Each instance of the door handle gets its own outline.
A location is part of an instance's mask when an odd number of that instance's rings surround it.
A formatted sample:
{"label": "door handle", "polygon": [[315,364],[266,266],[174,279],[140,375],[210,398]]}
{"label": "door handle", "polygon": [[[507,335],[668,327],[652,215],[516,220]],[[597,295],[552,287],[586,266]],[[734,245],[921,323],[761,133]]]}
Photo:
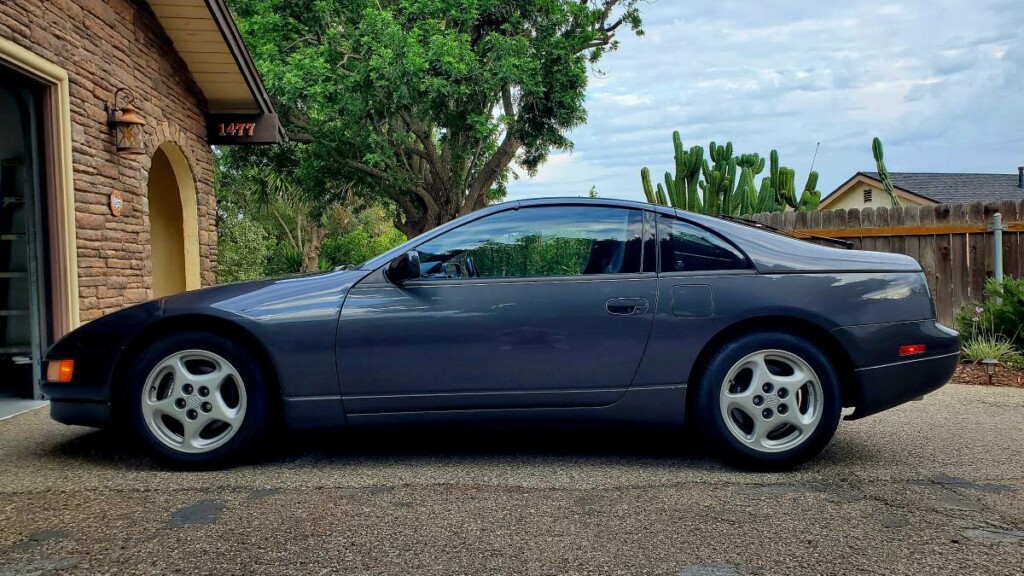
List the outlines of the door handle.
{"label": "door handle", "polygon": [[643,298],[614,298],[606,301],[606,311],[613,315],[636,316],[645,314],[649,308],[649,304],[647,300]]}

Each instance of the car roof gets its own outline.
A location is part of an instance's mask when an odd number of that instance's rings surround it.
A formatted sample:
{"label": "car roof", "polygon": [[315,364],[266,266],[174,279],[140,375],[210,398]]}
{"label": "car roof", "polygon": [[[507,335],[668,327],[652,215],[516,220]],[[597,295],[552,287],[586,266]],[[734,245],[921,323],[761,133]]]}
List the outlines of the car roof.
{"label": "car roof", "polygon": [[675,214],[676,210],[670,207],[652,204],[646,202],[608,198],[570,197],[545,197],[543,198],[532,198],[515,201],[522,207],[556,205],[610,206],[654,211],[666,214]]}
{"label": "car roof", "polygon": [[844,250],[821,246],[747,225],[711,216],[638,201],[604,198],[574,197],[551,197],[507,201],[494,204],[448,222],[364,263],[363,268],[376,269],[402,251],[445,233],[454,228],[495,213],[527,207],[548,206],[571,206],[614,207],[649,211],[679,218],[690,223],[713,231],[744,251],[759,272],[778,273],[836,271],[877,271],[882,270],[920,272],[920,266],[912,258],[900,255]]}

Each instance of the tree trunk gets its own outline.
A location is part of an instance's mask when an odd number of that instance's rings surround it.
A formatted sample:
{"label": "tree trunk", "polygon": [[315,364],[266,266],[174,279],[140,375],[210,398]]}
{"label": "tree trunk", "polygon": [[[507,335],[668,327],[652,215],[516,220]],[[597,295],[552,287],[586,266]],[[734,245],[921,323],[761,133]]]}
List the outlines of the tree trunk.
{"label": "tree trunk", "polygon": [[318,226],[311,224],[307,226],[306,238],[303,247],[303,255],[302,272],[315,272],[319,271],[319,260],[321,248],[325,235],[325,231]]}

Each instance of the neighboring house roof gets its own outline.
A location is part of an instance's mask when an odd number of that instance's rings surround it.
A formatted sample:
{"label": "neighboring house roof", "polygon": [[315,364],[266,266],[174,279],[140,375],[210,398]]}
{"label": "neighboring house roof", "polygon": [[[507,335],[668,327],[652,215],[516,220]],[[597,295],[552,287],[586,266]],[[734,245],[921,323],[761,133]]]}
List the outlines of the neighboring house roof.
{"label": "neighboring house roof", "polygon": [[[890,179],[893,185],[938,202],[947,204],[983,201],[990,202],[1009,200],[1024,200],[1024,189],[1018,188],[1018,174],[942,173],[890,172]],[[865,175],[880,182],[878,172],[860,172]]]}
{"label": "neighboring house roof", "polygon": [[[906,192],[937,203],[947,204],[977,202],[995,202],[1007,200],[1024,200],[1024,189],[1018,188],[1018,174],[940,173],[890,172],[889,176],[894,187],[899,191]],[[869,179],[881,186],[881,181],[877,172],[860,171],[837,188],[822,201],[822,208],[845,192],[851,189],[850,184],[859,179]]]}
{"label": "neighboring house roof", "polygon": [[261,118],[261,132],[266,136],[256,139],[264,142],[275,139],[279,141],[285,139],[285,134],[279,123],[275,109],[228,9],[223,0],[148,0],[148,3],[173,44],[176,51],[185,63],[206,99],[210,115],[252,115]]}

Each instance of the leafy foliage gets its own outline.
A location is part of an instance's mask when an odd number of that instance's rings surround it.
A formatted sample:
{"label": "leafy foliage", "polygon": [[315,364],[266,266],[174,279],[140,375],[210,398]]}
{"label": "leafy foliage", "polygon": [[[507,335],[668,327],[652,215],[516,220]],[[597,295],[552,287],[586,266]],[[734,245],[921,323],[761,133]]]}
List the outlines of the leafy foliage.
{"label": "leafy foliage", "polygon": [[549,151],[571,149],[572,143],[564,134],[585,121],[584,94],[587,84],[587,66],[596,64],[605,52],[616,49],[615,33],[624,28],[642,34],[638,0],[231,0],[239,27],[290,134],[309,143],[272,149],[234,148],[225,154],[245,159],[230,164],[236,168],[253,163],[270,165],[269,173],[281,173],[304,194],[342,195],[348,190],[377,199],[386,199],[398,209],[393,224],[410,237],[482,206],[503,195],[514,159],[530,173],[546,160]]}
{"label": "leafy foliage", "polygon": [[365,261],[397,246],[406,240],[405,236],[381,217],[383,210],[377,208],[364,211],[358,218],[358,222],[346,232],[324,240],[320,256],[328,268],[346,265],[356,265]]}
{"label": "leafy foliage", "polygon": [[1001,283],[989,278],[985,287],[985,304],[976,303],[963,308],[957,315],[955,320],[957,328],[962,334],[969,335],[968,340],[979,337],[992,338],[1000,338],[1011,344],[1018,350],[1024,352],[1024,288],[1024,278],[1005,277]]}
{"label": "leafy foliage", "polygon": [[303,256],[302,252],[289,245],[283,244],[279,244],[272,253],[266,267],[266,275],[271,276],[277,276],[293,274],[303,271]]}
{"label": "leafy foliage", "polygon": [[224,216],[218,223],[218,280],[223,283],[253,279],[264,276],[266,264],[274,242],[258,223],[235,214]]}
{"label": "leafy foliage", "polygon": [[1012,367],[1024,366],[1024,358],[1005,337],[997,335],[977,335],[969,338],[964,342],[962,350],[964,359],[975,364],[987,359],[993,359]]}
{"label": "leafy foliage", "polygon": [[303,160],[308,151],[295,143],[270,147],[234,147],[224,151],[218,159],[217,189],[219,203],[233,206],[246,217],[256,219],[281,242],[287,243],[292,251],[301,253],[300,271],[316,271],[320,248],[334,213],[351,200],[351,187],[328,181],[309,171]]}

